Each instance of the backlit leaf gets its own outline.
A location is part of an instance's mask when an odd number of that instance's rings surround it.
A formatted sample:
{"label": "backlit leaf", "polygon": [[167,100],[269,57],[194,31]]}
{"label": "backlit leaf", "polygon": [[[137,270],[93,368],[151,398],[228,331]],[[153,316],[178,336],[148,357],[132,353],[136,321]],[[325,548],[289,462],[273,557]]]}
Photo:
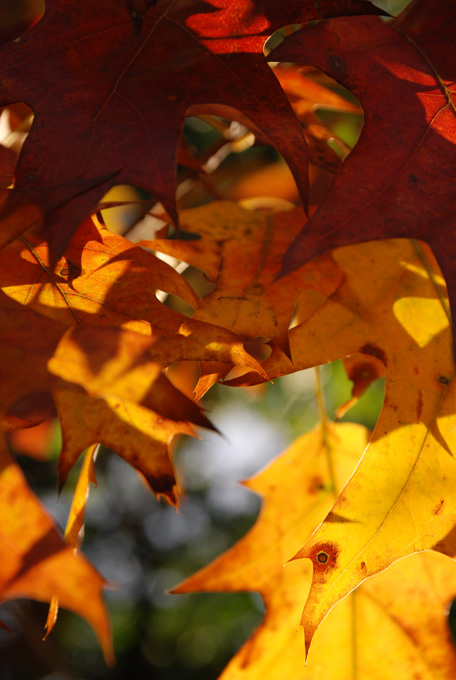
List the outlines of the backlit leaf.
{"label": "backlit leaf", "polygon": [[220,677],[224,680],[278,680],[286,676],[300,680],[330,677],[339,680],[355,677],[359,680],[392,680],[400,675],[410,678],[450,680],[456,670],[456,656],[446,623],[446,608],[456,593],[456,570],[453,562],[445,557],[430,553],[415,555],[399,562],[385,572],[368,581],[334,608],[317,633],[306,666],[302,630],[297,630],[302,604],[311,583],[311,568],[307,561],[294,561],[283,566],[302,536],[310,534],[314,526],[330,507],[335,496],[334,482],[340,489],[361,456],[368,439],[368,432],[360,426],[351,424],[328,424],[299,438],[277,459],[259,475],[246,483],[247,487],[263,497],[263,507],[254,528],[231,549],[176,588],[172,592],[259,590],[267,607],[264,621],[229,664]]}
{"label": "backlit leaf", "polygon": [[20,469],[11,459],[2,442],[0,449],[0,509],[3,520],[0,526],[0,600],[5,601],[15,598],[26,597],[49,602],[56,596],[63,607],[70,609],[87,619],[96,632],[108,663],[113,662],[109,622],[101,594],[105,581],[82,556],[74,554],[73,549],[65,545],[63,539],[49,516],[30,490]]}
{"label": "backlit leaf", "polygon": [[438,8],[425,0],[414,0],[395,22],[386,23],[375,17],[336,18],[305,28],[289,37],[273,53],[273,59],[313,65],[326,73],[353,92],[363,107],[365,118],[359,142],[334,178],[327,195],[312,219],[293,243],[284,263],[283,272],[288,272],[328,249],[347,244],[383,238],[412,237],[426,241],[432,248],[447,282],[452,313],[456,318],[456,282],[454,241],[452,237],[455,209],[453,176],[455,163],[456,120],[453,90],[456,68],[454,54],[446,48],[456,37],[456,8],[450,0],[438,3]]}

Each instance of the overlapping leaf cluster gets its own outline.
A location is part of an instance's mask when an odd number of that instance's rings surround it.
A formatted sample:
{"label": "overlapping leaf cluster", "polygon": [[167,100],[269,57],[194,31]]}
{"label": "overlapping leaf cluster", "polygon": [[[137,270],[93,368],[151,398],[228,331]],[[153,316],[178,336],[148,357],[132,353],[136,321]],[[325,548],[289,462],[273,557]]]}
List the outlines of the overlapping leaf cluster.
{"label": "overlapping leaf cluster", "polygon": [[[219,380],[235,388],[253,385],[343,358],[358,397],[373,379],[385,373],[387,395],[373,435],[360,426],[331,424],[323,413],[321,426],[301,439],[247,486],[264,497],[264,508],[253,530],[231,550],[175,590],[259,590],[268,609],[263,624],[225,670],[223,678],[331,677],[336,678],[454,678],[456,659],[445,625],[445,609],[456,589],[455,557],[456,407],[451,313],[455,314],[454,229],[455,92],[456,63],[450,46],[456,38],[456,10],[449,0],[436,4],[415,0],[396,19],[383,19],[375,6],[363,0],[226,1],[48,0],[42,20],[0,49],[0,103],[10,115],[19,101],[31,106],[35,119],[16,166],[10,150],[1,146],[0,340],[2,351],[0,417],[5,433],[34,424],[14,408],[21,397],[50,390],[64,436],[58,465],[60,486],[83,451],[88,449],[65,537],[60,534],[28,487],[2,438],[0,453],[0,503],[4,520],[0,532],[0,600],[26,595],[52,603],[47,627],[51,630],[59,603],[85,616],[97,631],[108,662],[112,657],[108,622],[101,596],[103,579],[76,549],[88,485],[93,480],[93,450],[104,443],[136,468],[156,494],[177,505],[179,492],[169,447],[176,434],[195,435],[195,427],[213,427],[196,401]],[[181,211],[175,201],[177,160],[199,174],[207,170],[179,141],[186,114],[235,119],[250,129],[258,143],[274,145],[289,164],[303,204],[281,210],[221,201]],[[164,205],[164,216],[178,228],[176,239],[163,234],[134,243],[108,230],[95,214],[107,189],[120,182],[141,185]],[[269,61],[316,67],[352,91],[364,109],[364,124],[358,144],[342,164],[346,146],[316,116],[317,107],[347,111],[359,109],[296,67],[270,69],[265,56],[265,40],[283,26],[303,24],[268,55]],[[182,361],[195,361],[201,374],[191,400],[172,383],[166,369]],[[161,252],[204,272],[212,290],[200,296],[178,272],[155,254]],[[323,200],[309,211],[309,166],[334,174]],[[163,293],[180,298],[195,310],[190,316],[163,304]],[[303,659],[320,624],[307,667]],[[295,632],[302,615],[305,641]]]}

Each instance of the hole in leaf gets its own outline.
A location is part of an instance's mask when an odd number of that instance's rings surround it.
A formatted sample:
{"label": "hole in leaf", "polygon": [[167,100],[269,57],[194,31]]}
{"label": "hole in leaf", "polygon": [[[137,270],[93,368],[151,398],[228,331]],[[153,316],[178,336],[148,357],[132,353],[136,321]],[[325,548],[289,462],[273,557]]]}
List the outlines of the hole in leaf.
{"label": "hole in leaf", "polygon": [[241,121],[235,119],[203,114],[187,117],[183,132],[178,156],[178,160],[181,165],[178,178],[180,183],[177,192],[180,209],[197,206],[215,200],[237,200],[267,198],[268,204],[255,207],[271,207],[275,209],[283,209],[283,200],[295,204],[299,202],[298,193],[294,179],[287,165],[275,148],[268,146],[266,138],[256,138],[249,129],[249,121],[241,117]]}
{"label": "hole in leaf", "polygon": [[31,128],[33,120],[33,110],[23,102],[18,102],[0,109],[0,189],[12,188],[14,181],[14,176],[17,163],[22,147]]}
{"label": "hole in leaf", "polygon": [[101,200],[99,213],[104,224],[112,232],[125,236],[134,241],[144,238],[154,238],[156,233],[165,223],[159,218],[149,214],[156,202],[146,190],[132,185],[116,185],[109,190]]}
{"label": "hole in leaf", "polygon": [[[353,422],[363,424],[371,430],[375,427],[383,405],[385,392],[385,380],[383,376],[384,372],[381,362],[373,357],[357,354],[349,357],[345,360],[340,360],[332,363],[325,367],[325,375],[326,397],[329,412],[332,417],[336,417],[343,422]],[[369,370],[370,376],[362,376]],[[347,375],[347,368],[350,376]]]}

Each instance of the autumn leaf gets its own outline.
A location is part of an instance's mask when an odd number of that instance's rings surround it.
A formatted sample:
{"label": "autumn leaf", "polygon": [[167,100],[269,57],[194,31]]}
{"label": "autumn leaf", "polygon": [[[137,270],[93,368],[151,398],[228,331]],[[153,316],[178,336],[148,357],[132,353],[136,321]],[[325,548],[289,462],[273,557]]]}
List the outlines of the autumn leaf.
{"label": "autumn leaf", "polygon": [[356,673],[359,680],[388,679],[400,676],[408,677],[451,679],[456,669],[456,657],[446,622],[446,607],[456,593],[456,572],[449,558],[429,553],[416,555],[400,562],[387,571],[366,582],[333,610],[318,632],[306,666],[302,633],[297,627],[311,580],[311,569],[308,561],[294,561],[283,566],[303,537],[310,534],[314,526],[331,506],[339,488],[345,483],[368,442],[368,431],[359,425],[326,423],[297,440],[277,459],[259,475],[244,484],[263,498],[263,507],[254,528],[231,549],[176,588],[172,592],[258,590],[262,595],[266,608],[265,620],[229,664],[220,677],[226,680],[263,678],[270,680],[291,676],[297,679],[329,677],[342,680]]}
{"label": "autumn leaf", "polygon": [[[307,320],[289,331],[294,370],[320,364],[355,353],[370,354],[381,360],[386,368],[386,389],[384,405],[370,444],[360,464],[326,520],[296,556],[312,558],[315,570],[313,586],[303,614],[307,647],[316,629],[332,606],[366,578],[405,556],[420,550],[433,549],[452,556],[456,554],[454,538],[453,489],[456,482],[451,461],[451,451],[455,424],[454,365],[451,349],[451,338],[442,276],[430,266],[431,257],[421,244],[402,240],[362,244],[335,250],[332,255],[344,274],[343,283],[324,305]],[[272,377],[290,372],[290,367],[276,354],[265,361],[265,368]],[[329,556],[323,575],[316,556],[323,549]]]}
{"label": "autumn leaf", "polygon": [[63,607],[69,609],[86,618],[97,634],[107,662],[112,664],[113,660],[109,622],[102,596],[102,591],[105,581],[83,557],[75,554],[72,548],[66,546],[54,523],[30,490],[20,469],[12,460],[1,441],[0,450],[0,505],[2,520],[0,531],[0,599],[4,601],[20,597],[26,597],[49,602],[56,596]]}
{"label": "autumn leaf", "polygon": [[15,164],[16,158],[16,154],[11,149],[0,144],[0,188],[5,189],[9,187],[13,181]]}
{"label": "autumn leaf", "polygon": [[[295,66],[284,66],[278,65],[274,72],[287,96],[294,111],[302,126],[309,147],[310,159],[312,163],[334,173],[350,150],[347,146],[318,116],[318,111],[327,110],[343,113],[362,114],[362,109],[319,82],[312,78],[312,73],[307,74]],[[333,149],[331,144],[337,148],[338,153]]]}
{"label": "autumn leaf", "polygon": [[117,398],[97,399],[86,395],[70,393],[63,391],[54,391],[53,395],[62,429],[63,442],[58,465],[60,488],[64,483],[70,470],[83,451],[89,446],[95,443],[101,443],[114,451],[141,473],[157,496],[162,495],[173,504],[178,504],[175,474],[169,452],[169,444],[177,434],[196,435],[188,422],[183,420],[177,421],[161,416],[155,412],[132,403],[127,403]]}
{"label": "autumn leaf", "polygon": [[156,292],[160,290],[179,297],[195,308],[198,304],[198,298],[188,283],[172,267],[121,236],[114,234],[89,217],[77,231],[61,260],[51,267],[48,244],[38,235],[31,233],[16,240],[0,252],[0,287],[7,295],[39,312],[68,325],[85,324],[107,325],[125,328],[148,336],[155,335],[166,336],[167,357],[161,356],[164,366],[181,359],[201,361],[218,361],[243,365],[258,370],[266,377],[260,366],[244,348],[242,340],[233,333],[188,317],[172,310],[157,299]]}
{"label": "autumn leaf", "polygon": [[[264,496],[264,508],[256,525],[241,542],[179,589],[260,590],[268,607],[264,622],[224,672],[223,678],[386,678],[411,677],[448,680],[456,675],[456,662],[445,621],[445,608],[456,593],[456,540],[453,458],[456,427],[455,364],[451,344],[451,311],[456,314],[454,261],[455,71],[456,8],[447,0],[437,4],[414,0],[396,20],[382,22],[379,10],[364,0],[293,0],[285,5],[269,0],[98,0],[47,0],[44,17],[15,40],[0,47],[0,110],[12,129],[24,122],[25,147],[0,145],[0,425],[11,439],[42,418],[23,405],[53,394],[64,441],[58,464],[60,487],[77,459],[89,446],[69,520],[66,545],[6,451],[0,448],[0,565],[0,598],[34,596],[51,603],[47,630],[51,630],[60,602],[85,616],[95,627],[109,658],[108,632],[101,596],[103,581],[74,550],[82,523],[95,445],[105,444],[135,468],[155,493],[177,506],[179,490],[170,449],[179,434],[195,435],[194,427],[213,427],[196,400],[218,380],[232,386],[255,385],[340,358],[353,382],[353,398],[338,410],[348,409],[376,377],[386,376],[385,402],[370,442],[363,427],[327,423],[298,441],[266,471],[246,485]],[[121,182],[143,187],[155,198],[138,201],[143,216],[155,200],[163,201],[163,219],[179,228],[166,240],[162,228],[155,239],[134,244],[106,230],[93,213],[119,203],[102,199],[110,187]],[[323,108],[354,114],[362,106],[365,118],[359,142],[351,153],[315,113]],[[232,120],[239,122],[255,147],[207,175],[229,152],[241,149]],[[261,201],[204,203],[215,197],[268,195]],[[176,164],[188,166],[179,173],[179,195],[192,210],[176,212]],[[140,245],[172,255],[183,263],[174,269]],[[331,77],[353,92],[361,106],[341,99]],[[212,290],[191,289],[195,268],[202,272]],[[195,310],[194,317],[172,310],[174,295]],[[217,130],[217,140],[196,129],[203,120]],[[286,199],[296,202],[298,190],[304,207],[281,212]],[[200,117],[188,126],[189,136],[180,141],[185,117]],[[297,628],[306,598],[302,620],[306,644]],[[135,231],[145,240],[149,221]]]}
{"label": "autumn leaf", "polygon": [[[191,3],[162,0],[147,7],[139,17],[136,6],[129,15],[125,0],[100,0],[95,4],[89,0],[48,0],[44,17],[29,31],[1,49],[0,106],[24,100],[34,109],[35,121],[18,163],[12,201],[30,202],[30,192],[40,190],[32,199],[48,215],[53,185],[79,177],[92,181],[114,171],[117,177],[106,178],[97,191],[79,195],[65,207],[65,217],[58,211],[48,219],[47,231],[57,252],[62,253],[75,229],[114,182],[144,186],[163,202],[169,213],[177,220],[175,201],[175,168],[178,143],[185,116],[203,111],[236,118],[238,110],[273,143],[288,161],[305,198],[307,186],[307,151],[300,127],[280,86],[265,62],[263,48],[267,38],[281,26],[339,14],[382,13],[365,0],[328,0],[317,7],[313,2],[295,0],[284,8],[269,0],[254,5],[221,1]],[[20,234],[19,225],[12,229],[3,230],[2,244]],[[74,112],[74,125],[68,127],[68,115]]]}
{"label": "autumn leaf", "polygon": [[447,0],[436,7],[424,0],[414,0],[395,22],[385,23],[375,17],[337,18],[307,27],[288,37],[269,58],[314,65],[349,89],[359,99],[365,114],[364,125],[357,145],[336,175],[323,202],[311,220],[292,244],[284,262],[283,273],[291,271],[316,255],[338,246],[381,238],[412,237],[426,241],[432,248],[447,281],[452,316],[456,318],[456,275],[454,265],[455,253],[451,234],[454,227],[454,205],[453,172],[455,161],[456,118],[452,91],[456,65],[446,46],[456,38],[456,11],[453,3]]}
{"label": "autumn leaf", "polygon": [[271,339],[289,354],[288,330],[296,302],[303,291],[312,291],[316,308],[336,289],[341,280],[341,273],[328,255],[280,280],[275,280],[287,247],[306,218],[302,210],[298,209],[275,214],[270,211],[250,211],[230,202],[214,202],[199,208],[183,211],[181,215],[181,224],[184,229],[201,237],[199,240],[159,240],[142,242],[149,247],[171,255],[203,270],[210,281],[216,282],[215,290],[200,299],[194,319],[227,328],[247,340],[260,336]]}
{"label": "autumn leaf", "polygon": [[[84,517],[89,491],[90,484],[97,485],[94,463],[94,459],[98,447],[95,445],[88,448],[85,454],[74,493],[65,531],[64,538],[66,545],[72,548],[75,555],[80,547],[81,531],[84,525]],[[46,639],[54,627],[58,616],[59,604],[58,596],[54,595],[50,604],[47,620],[45,626],[46,633],[44,639]]]}
{"label": "autumn leaf", "polygon": [[[178,433],[194,434],[186,420],[205,427],[213,427],[200,408],[173,386],[162,372],[163,364],[152,359],[149,352],[159,341],[123,329],[92,327],[66,328],[57,322],[44,318],[4,296],[0,309],[1,328],[0,345],[4,359],[1,370],[0,413],[21,396],[46,389],[54,391],[62,420],[64,444],[60,466],[60,483],[63,483],[72,465],[87,446],[101,441],[110,445],[141,472],[157,494],[164,494],[171,502],[176,503],[174,474],[167,447],[171,437]],[[87,431],[80,427],[81,421],[73,419],[77,410],[87,422]],[[165,343],[161,356],[169,356],[169,343]]]}

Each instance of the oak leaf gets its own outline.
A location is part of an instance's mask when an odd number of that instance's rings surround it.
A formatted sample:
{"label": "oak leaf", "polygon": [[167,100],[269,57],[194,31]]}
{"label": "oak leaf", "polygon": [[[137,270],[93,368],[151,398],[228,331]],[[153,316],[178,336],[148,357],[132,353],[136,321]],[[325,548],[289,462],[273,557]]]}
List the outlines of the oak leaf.
{"label": "oak leaf", "polygon": [[264,621],[221,674],[221,680],[255,679],[276,680],[285,676],[301,680],[326,677],[342,680],[355,675],[361,680],[391,680],[397,677],[450,680],[456,671],[456,656],[447,627],[446,609],[456,593],[456,573],[453,563],[446,557],[430,553],[415,555],[396,564],[387,571],[367,581],[333,610],[318,632],[306,665],[302,633],[297,627],[302,606],[311,582],[311,569],[308,562],[299,560],[282,565],[293,553],[301,538],[309,534],[326,512],[358,461],[369,438],[368,430],[358,425],[326,423],[298,439],[277,459],[256,477],[245,482],[246,487],[263,497],[263,506],[254,528],[231,549],[176,588],[172,592],[257,590],[262,595],[266,608]]}
{"label": "oak leaf", "polygon": [[275,280],[288,245],[306,219],[304,212],[299,208],[286,212],[276,213],[266,210],[247,210],[232,202],[214,202],[199,208],[181,211],[181,224],[184,229],[199,236],[200,240],[158,240],[141,242],[146,246],[174,256],[204,271],[210,281],[216,284],[214,290],[200,299],[194,319],[218,325],[231,330],[246,340],[260,336],[272,339],[289,355],[288,330],[296,303],[303,291],[312,291],[316,308],[336,289],[341,280],[341,274],[329,255],[325,256],[279,280]]}
{"label": "oak leaf", "polygon": [[17,464],[13,462],[1,440],[0,445],[0,505],[2,520],[0,531],[0,599],[4,601],[25,596],[49,603],[55,595],[62,605],[87,619],[97,634],[107,662],[112,663],[114,658],[111,644],[110,627],[106,609],[102,599],[102,591],[105,581],[83,557],[75,554],[72,548],[66,546],[50,517],[33,494]]}
{"label": "oak leaf", "polygon": [[[386,369],[386,389],[384,405],[370,444],[360,464],[326,520],[296,556],[312,558],[315,569],[313,585],[303,617],[307,648],[316,629],[332,606],[366,578],[405,556],[417,551],[431,549],[456,556],[453,489],[456,482],[451,453],[455,424],[454,360],[452,355],[448,311],[443,278],[431,266],[432,256],[421,244],[403,239],[363,244],[333,250],[333,257],[344,274],[344,281],[323,306],[304,322],[290,330],[290,348],[295,370],[324,363],[356,353],[369,354],[382,361]],[[263,363],[271,378],[291,372],[288,359],[276,352]],[[316,556],[321,548],[331,556],[322,575]],[[247,375],[237,383],[249,384]]]}
{"label": "oak leaf", "polygon": [[[285,67],[279,65],[274,72],[286,94],[295,113],[302,126],[309,147],[310,159],[312,163],[334,173],[350,150],[348,146],[318,117],[318,111],[325,110],[341,113],[362,114],[362,108],[344,98],[325,85],[312,78],[312,73],[307,74],[295,66],[289,65]],[[338,153],[333,149],[331,145],[337,148]]]}
{"label": "oak leaf", "polygon": [[[84,517],[89,491],[90,484],[97,485],[94,463],[94,459],[98,447],[95,445],[88,448],[85,454],[74,493],[72,502],[65,530],[64,538],[66,545],[72,548],[75,555],[80,547],[81,531],[84,525]],[[54,595],[50,603],[48,615],[45,627],[46,632],[44,640],[53,629],[57,619],[59,608],[59,602],[58,595]]]}
{"label": "oak leaf", "polygon": [[85,449],[95,443],[101,443],[113,450],[141,473],[157,496],[162,495],[173,504],[177,504],[176,485],[175,475],[169,452],[169,443],[177,434],[196,435],[188,422],[184,420],[176,421],[133,403],[126,403],[122,400],[114,398],[98,399],[86,395],[54,390],[53,395],[62,429],[62,449],[58,461],[59,487],[63,485],[71,468]]}
{"label": "oak leaf", "polygon": [[112,233],[92,218],[88,218],[75,233],[63,257],[51,268],[48,244],[39,235],[31,233],[16,240],[0,252],[0,287],[7,295],[39,312],[68,325],[83,324],[108,325],[125,328],[149,336],[154,335],[167,336],[166,343],[161,342],[161,347],[169,351],[160,357],[164,366],[182,359],[201,361],[221,361],[244,365],[262,371],[261,367],[244,349],[242,339],[229,331],[185,316],[165,306],[156,296],[157,289],[179,297],[195,308],[198,304],[198,298],[188,283],[169,265],[121,236]]}
{"label": "oak leaf", "polygon": [[334,178],[326,196],[316,213],[292,244],[284,262],[283,272],[289,272],[325,250],[348,244],[382,238],[411,237],[423,240],[431,246],[447,281],[452,316],[456,319],[456,292],[455,253],[452,236],[455,207],[453,177],[455,162],[456,117],[453,87],[456,70],[454,56],[448,47],[456,38],[456,9],[450,0],[438,3],[438,8],[425,0],[414,0],[395,22],[385,23],[375,17],[336,18],[305,28],[289,37],[271,55],[270,59],[310,64],[320,69],[349,89],[358,99],[365,113],[365,121],[358,143]]}
{"label": "oak leaf", "polygon": [[[382,13],[366,0],[326,0],[317,4],[310,0],[296,0],[279,9],[273,0],[252,3],[219,1],[189,3],[173,0],[160,0],[142,8],[130,7],[122,0],[47,0],[44,17],[26,33],[0,49],[0,106],[25,100],[32,108],[36,117],[18,163],[11,205],[34,201],[46,215],[54,208],[51,187],[81,178],[101,186],[78,196],[65,207],[65,216],[58,210],[48,219],[47,230],[55,252],[62,253],[75,229],[114,182],[144,186],[163,202],[170,215],[177,221],[175,201],[175,173],[177,146],[186,114],[204,111],[235,118],[238,111],[275,145],[288,161],[306,200],[307,176],[307,154],[304,136],[287,100],[265,60],[262,48],[270,35],[283,26],[339,14]],[[20,233],[20,224],[2,230],[2,245]]]}
{"label": "oak leaf", "polygon": [[[114,447],[144,475],[157,494],[163,493],[171,502],[176,502],[174,473],[168,457],[167,443],[171,436],[179,432],[192,433],[191,428],[184,422],[172,424],[168,421],[192,421],[203,426],[212,427],[200,408],[173,386],[162,372],[163,364],[152,359],[149,353],[158,341],[123,329],[92,327],[67,328],[55,321],[43,317],[2,295],[0,344],[4,359],[1,370],[0,409],[2,413],[22,395],[47,389],[55,391],[61,414],[65,446],[62,460],[61,485],[72,463],[87,445],[105,441],[109,445],[114,443],[113,434],[120,436]],[[79,407],[81,416],[87,417],[88,432],[75,436],[74,432],[79,430],[81,422],[72,420],[72,404]],[[146,449],[146,438],[140,436],[147,424],[155,424],[155,430]],[[163,354],[168,356],[169,348],[165,346]]]}

